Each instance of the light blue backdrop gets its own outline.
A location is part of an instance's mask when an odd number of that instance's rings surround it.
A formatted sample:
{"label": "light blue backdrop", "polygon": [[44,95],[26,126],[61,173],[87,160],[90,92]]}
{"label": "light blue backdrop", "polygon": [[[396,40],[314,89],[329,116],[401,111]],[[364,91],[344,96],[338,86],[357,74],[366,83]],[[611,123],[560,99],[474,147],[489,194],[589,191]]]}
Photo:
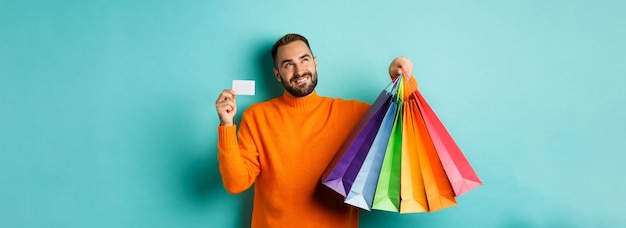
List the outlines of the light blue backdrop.
{"label": "light blue backdrop", "polygon": [[307,1],[50,1],[0,0],[0,227],[246,227],[249,223],[252,192],[232,196],[223,189],[216,162],[217,118],[213,104],[220,91],[229,87],[233,79],[256,79],[258,96],[239,98],[241,112],[249,105],[282,93],[272,77],[269,47],[284,33],[297,32],[308,37],[319,62],[318,94],[372,102],[388,81],[387,67],[392,58],[403,54],[413,61],[422,92],[451,132],[485,184],[457,199],[460,205],[433,213],[401,215],[376,211],[361,213],[361,227],[625,227],[623,212],[626,198],[624,139],[626,135],[626,1]]}

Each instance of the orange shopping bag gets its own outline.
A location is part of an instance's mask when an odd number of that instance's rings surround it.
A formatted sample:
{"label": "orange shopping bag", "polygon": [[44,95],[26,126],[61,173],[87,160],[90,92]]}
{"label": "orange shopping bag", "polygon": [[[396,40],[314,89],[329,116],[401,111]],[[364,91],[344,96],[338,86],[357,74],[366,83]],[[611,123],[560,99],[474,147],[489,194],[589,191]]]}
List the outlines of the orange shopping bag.
{"label": "orange shopping bag", "polygon": [[456,197],[464,193],[483,184],[460,149],[437,116],[417,89],[414,93],[417,100],[418,106],[431,139],[435,147],[448,179],[454,191]]}
{"label": "orange shopping bag", "polygon": [[447,207],[456,205],[454,194],[441,164],[429,135],[423,119],[418,108],[417,99],[413,94],[417,87],[417,83],[413,77],[409,77],[404,84],[404,100],[404,113],[403,136],[403,155],[401,181],[402,181],[401,196],[400,213],[406,213],[434,211]]}
{"label": "orange shopping bag", "polygon": [[434,211],[456,205],[455,196],[444,169],[440,161],[423,119],[418,109],[417,100],[413,99],[410,103],[410,108],[412,110],[414,128],[416,131],[416,138],[418,142],[417,152],[424,182],[425,190],[428,203],[428,211]]}
{"label": "orange shopping bag", "polygon": [[406,102],[403,114],[404,118],[404,122],[403,135],[402,146],[401,184],[401,193],[400,213],[423,212],[428,212],[428,207],[427,198],[424,183],[418,150],[418,143],[416,131],[414,127],[414,121],[409,102]]}

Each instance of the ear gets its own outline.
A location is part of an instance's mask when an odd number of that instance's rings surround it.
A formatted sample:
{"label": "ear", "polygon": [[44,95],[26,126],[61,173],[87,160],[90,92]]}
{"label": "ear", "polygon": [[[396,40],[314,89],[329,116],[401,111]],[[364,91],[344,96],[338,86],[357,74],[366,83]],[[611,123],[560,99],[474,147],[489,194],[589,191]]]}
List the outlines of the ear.
{"label": "ear", "polygon": [[281,79],[280,74],[277,68],[273,68],[273,72],[277,81],[280,82],[282,82],[282,77]]}
{"label": "ear", "polygon": [[317,70],[318,65],[316,56],[313,57],[314,61],[315,69]]}

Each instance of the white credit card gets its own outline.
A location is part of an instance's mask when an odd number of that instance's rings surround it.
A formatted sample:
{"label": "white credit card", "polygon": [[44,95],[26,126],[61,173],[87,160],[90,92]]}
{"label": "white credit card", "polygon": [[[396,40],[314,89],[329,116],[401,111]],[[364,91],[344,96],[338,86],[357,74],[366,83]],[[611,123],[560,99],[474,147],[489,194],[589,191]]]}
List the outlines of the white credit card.
{"label": "white credit card", "polygon": [[253,80],[233,80],[232,83],[232,88],[236,93],[236,95],[255,95],[255,81]]}

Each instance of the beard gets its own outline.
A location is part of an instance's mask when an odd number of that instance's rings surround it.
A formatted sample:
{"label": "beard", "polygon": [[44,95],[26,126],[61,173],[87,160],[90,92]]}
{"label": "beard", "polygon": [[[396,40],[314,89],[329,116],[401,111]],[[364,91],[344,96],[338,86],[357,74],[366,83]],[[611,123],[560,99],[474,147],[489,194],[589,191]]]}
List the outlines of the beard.
{"label": "beard", "polygon": [[[311,72],[307,72],[300,75],[295,75],[288,83],[286,80],[282,80],[282,83],[286,91],[290,93],[292,96],[297,97],[303,97],[308,95],[312,93],[314,90],[317,84],[317,71],[313,74],[309,73]],[[292,84],[295,84],[298,79],[302,77],[307,77],[305,76],[309,76],[311,80],[311,82],[301,86],[295,86]]]}

